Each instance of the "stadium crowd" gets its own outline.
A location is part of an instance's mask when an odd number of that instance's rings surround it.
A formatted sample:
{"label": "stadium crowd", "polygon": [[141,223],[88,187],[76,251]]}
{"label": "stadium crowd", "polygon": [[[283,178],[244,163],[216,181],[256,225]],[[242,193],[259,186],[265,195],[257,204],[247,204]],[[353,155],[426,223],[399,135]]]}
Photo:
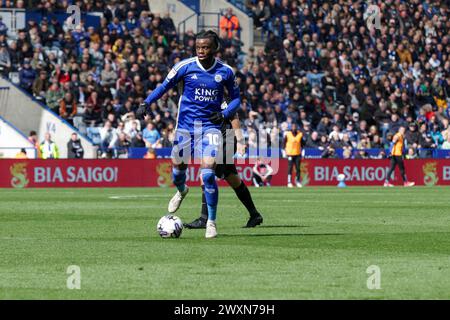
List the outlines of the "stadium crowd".
{"label": "stadium crowd", "polygon": [[[381,11],[380,28],[369,28],[364,19],[365,3],[358,1],[247,0],[245,4],[256,28],[266,35],[265,47],[251,48],[248,54],[242,53],[238,30],[221,29],[222,49],[219,57],[234,67],[242,95],[242,108],[239,115],[249,147],[257,147],[258,143],[279,141],[293,123],[298,123],[304,135],[304,147],[321,149],[323,157],[337,157],[336,150],[343,149],[344,158],[368,158],[364,149],[387,148],[392,136],[400,126],[407,126],[406,138],[409,158],[430,156],[433,149],[450,149],[450,64],[449,7],[442,1],[422,0],[402,1],[398,0],[376,1]],[[194,55],[195,34],[190,29],[183,35],[179,34],[169,14],[150,12],[147,0],[123,1],[75,0],[83,12],[100,12],[104,13],[98,28],[85,26],[84,22],[71,31],[66,24],[61,25],[52,15],[55,11],[65,11],[70,1],[44,0],[3,1],[1,6],[34,8],[47,17],[41,21],[30,21],[25,29],[19,30],[17,39],[9,39],[0,21],[0,72],[5,76],[18,72],[20,86],[102,146],[102,155],[125,156],[127,147],[147,147],[151,150],[172,145],[179,94],[175,88],[151,106],[149,114],[137,113],[138,107],[145,97],[163,81],[171,66],[183,59]],[[382,150],[377,157],[385,156]]]}

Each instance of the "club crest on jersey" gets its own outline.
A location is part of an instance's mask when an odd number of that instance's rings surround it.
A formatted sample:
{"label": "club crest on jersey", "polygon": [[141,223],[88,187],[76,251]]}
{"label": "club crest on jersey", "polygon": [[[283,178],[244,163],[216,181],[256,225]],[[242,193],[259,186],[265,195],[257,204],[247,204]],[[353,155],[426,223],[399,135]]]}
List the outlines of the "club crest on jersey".
{"label": "club crest on jersey", "polygon": [[220,74],[216,74],[214,79],[215,79],[216,82],[220,83],[222,80],[222,76]]}

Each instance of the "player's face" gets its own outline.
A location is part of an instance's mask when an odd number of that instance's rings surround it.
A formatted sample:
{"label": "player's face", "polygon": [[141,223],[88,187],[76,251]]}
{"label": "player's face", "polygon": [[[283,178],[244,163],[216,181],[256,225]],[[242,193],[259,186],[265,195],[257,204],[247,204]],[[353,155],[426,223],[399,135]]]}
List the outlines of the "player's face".
{"label": "player's face", "polygon": [[214,49],[214,44],[212,39],[206,38],[204,39],[197,39],[196,42],[196,52],[199,60],[207,60],[212,58],[213,57]]}

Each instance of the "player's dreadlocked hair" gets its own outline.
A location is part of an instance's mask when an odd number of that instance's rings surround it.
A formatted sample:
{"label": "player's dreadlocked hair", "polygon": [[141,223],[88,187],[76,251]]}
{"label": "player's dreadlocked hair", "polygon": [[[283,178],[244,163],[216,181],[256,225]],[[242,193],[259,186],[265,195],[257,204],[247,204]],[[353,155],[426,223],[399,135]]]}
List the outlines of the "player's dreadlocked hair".
{"label": "player's dreadlocked hair", "polygon": [[219,52],[220,50],[221,45],[220,44],[220,39],[216,32],[209,30],[208,31],[202,30],[196,35],[196,39],[211,39],[215,44],[215,53]]}

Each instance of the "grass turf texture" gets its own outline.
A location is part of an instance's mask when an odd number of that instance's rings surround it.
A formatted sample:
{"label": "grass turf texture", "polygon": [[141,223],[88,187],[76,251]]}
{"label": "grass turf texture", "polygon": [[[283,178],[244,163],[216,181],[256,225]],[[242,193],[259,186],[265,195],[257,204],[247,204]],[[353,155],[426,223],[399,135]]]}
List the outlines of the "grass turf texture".
{"label": "grass turf texture", "polygon": [[[204,240],[204,230],[184,230],[180,239],[161,239],[156,232],[156,222],[166,211],[167,203],[175,189],[65,189],[43,190],[0,190],[0,299],[295,299],[450,299],[450,231],[449,188],[352,188],[347,189],[327,188],[288,189],[284,188],[252,189],[253,197],[265,219],[264,225],[254,229],[241,229],[247,219],[246,212],[230,188],[221,188],[218,215],[219,239]],[[200,205],[200,189],[193,188],[177,214],[185,223],[197,217]],[[66,289],[68,265],[78,265],[81,269],[81,290]],[[381,290],[367,289],[367,267],[377,265],[381,270]]]}

